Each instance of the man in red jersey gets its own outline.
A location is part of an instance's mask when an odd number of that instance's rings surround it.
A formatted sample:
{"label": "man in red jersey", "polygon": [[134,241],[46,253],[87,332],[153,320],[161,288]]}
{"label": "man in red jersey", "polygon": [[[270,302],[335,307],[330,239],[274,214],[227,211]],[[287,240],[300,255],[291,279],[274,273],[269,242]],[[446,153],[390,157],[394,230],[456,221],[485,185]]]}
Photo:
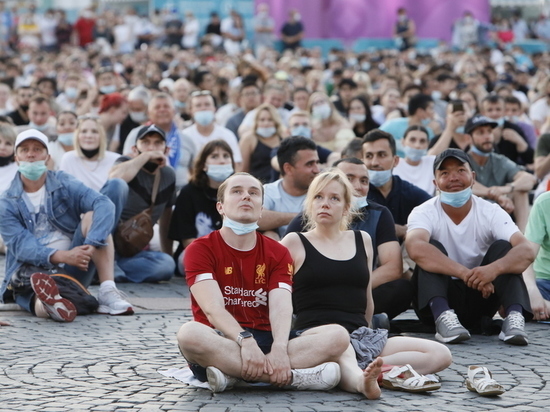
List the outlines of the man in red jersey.
{"label": "man in red jersey", "polygon": [[340,377],[339,365],[334,362],[349,345],[349,335],[338,325],[328,325],[301,331],[291,331],[292,308],[291,299],[293,264],[288,250],[279,243],[256,232],[258,220],[262,212],[263,186],[257,179],[246,173],[238,173],[228,178],[219,188],[217,208],[224,221],[221,229],[194,241],[187,249],[185,256],[186,279],[191,291],[194,320],[183,325],[177,335],[179,347],[195,376],[202,381],[208,381],[212,390],[217,393],[231,388],[240,380],[266,382],[279,386],[289,385],[296,389],[330,389],[338,384]]}

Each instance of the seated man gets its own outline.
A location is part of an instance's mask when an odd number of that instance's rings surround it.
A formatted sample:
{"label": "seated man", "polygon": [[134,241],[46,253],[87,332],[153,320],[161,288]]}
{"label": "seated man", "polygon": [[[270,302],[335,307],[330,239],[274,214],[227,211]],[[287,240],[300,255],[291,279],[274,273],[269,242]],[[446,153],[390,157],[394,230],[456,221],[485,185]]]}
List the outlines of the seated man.
{"label": "seated man", "polygon": [[276,181],[265,185],[265,197],[264,208],[261,218],[258,223],[261,231],[268,231],[267,235],[278,240],[286,233],[286,227],[290,222],[302,209],[303,202],[310,184],[319,172],[319,158],[316,144],[310,139],[303,137],[289,137],[282,141],[277,154],[277,158],[282,178]]}
{"label": "seated man", "polygon": [[110,178],[119,178],[128,183],[129,189],[128,199],[121,213],[121,220],[125,221],[151,207],[154,184],[156,175],[160,174],[157,193],[152,210],[151,218],[153,226],[158,220],[162,252],[150,250],[144,250],[131,257],[122,257],[117,253],[116,262],[122,273],[117,270],[116,277],[117,281],[128,281],[136,283],[147,282],[156,282],[170,279],[174,273],[175,265],[172,255],[172,243],[167,237],[172,208],[175,202],[175,187],[176,181],[174,169],[168,166],[166,155],[169,151],[164,131],[153,124],[149,126],[143,126],[138,132],[136,141],[133,147],[133,157],[123,156],[118,159],[110,172]]}
{"label": "seated man", "polygon": [[224,219],[222,228],[194,241],[185,255],[186,278],[191,291],[194,320],[183,325],[177,335],[179,347],[195,376],[202,381],[208,381],[212,390],[217,393],[230,388],[239,380],[269,382],[278,386],[290,385],[297,389],[329,389],[337,385],[340,379],[340,368],[334,361],[344,352],[349,343],[348,331],[337,325],[327,325],[309,329],[298,334],[290,330],[292,315],[291,297],[293,266],[289,252],[284,246],[256,232],[258,219],[262,212],[263,186],[257,179],[246,173],[237,173],[224,181],[218,190],[217,209]]}
{"label": "seated man", "polygon": [[472,169],[475,173],[476,183],[473,188],[474,194],[489,200],[496,202],[509,212],[514,211],[515,220],[520,230],[524,231],[529,213],[529,203],[528,194],[536,182],[536,178],[521,167],[503,155],[493,152],[494,144],[494,135],[493,130],[498,124],[485,116],[477,115],[468,120],[465,131],[473,138],[468,154]]}
{"label": "seated man", "polygon": [[[10,187],[0,198],[0,233],[7,245],[6,274],[0,290],[0,300],[9,289],[18,305],[39,317],[50,317],[57,321],[72,321],[77,313],[72,303],[60,297],[54,280],[48,276],[31,276],[34,272],[67,273],[88,287],[96,268],[100,283],[98,300],[100,305],[97,312],[112,315],[133,314],[132,306],[123,299],[113,280],[114,254],[113,243],[110,234],[114,226],[115,208],[109,198],[91,189],[64,172],[47,171],[45,165],[49,158],[47,136],[36,130],[30,129],[18,135],[15,144],[15,158],[20,168]],[[123,192],[122,182],[114,180],[107,183],[103,189],[112,193]]]}
{"label": "seated man", "polygon": [[435,319],[436,339],[446,343],[455,343],[470,339],[470,333],[461,323],[470,328],[482,325],[482,317],[492,318],[501,305],[506,315],[499,338],[508,344],[527,345],[528,337],[524,330],[524,317],[532,318],[527,290],[520,274],[534,261],[534,253],[530,245],[508,214],[497,205],[488,202],[472,194],[472,187],[475,181],[475,174],[472,170],[469,157],[460,149],[447,149],[436,157],[434,165],[435,183],[441,194],[414,209],[409,218],[407,236],[405,242],[409,255],[417,264],[412,281],[417,288],[413,303],[421,321],[432,325]]}
{"label": "seated man", "polygon": [[[366,231],[371,237],[373,246],[373,257],[372,290],[374,305],[374,314],[386,313],[390,320],[410,308],[412,297],[412,287],[409,281],[401,278],[403,272],[400,246],[396,236],[394,222],[391,214],[387,208],[372,201],[366,199],[369,189],[369,180],[368,171],[364,163],[356,158],[345,158],[337,161],[334,165],[345,173],[356,192],[355,205],[355,211],[358,215],[351,224],[350,229]],[[306,228],[300,212],[291,222],[288,227],[285,235],[291,232],[303,232]]]}

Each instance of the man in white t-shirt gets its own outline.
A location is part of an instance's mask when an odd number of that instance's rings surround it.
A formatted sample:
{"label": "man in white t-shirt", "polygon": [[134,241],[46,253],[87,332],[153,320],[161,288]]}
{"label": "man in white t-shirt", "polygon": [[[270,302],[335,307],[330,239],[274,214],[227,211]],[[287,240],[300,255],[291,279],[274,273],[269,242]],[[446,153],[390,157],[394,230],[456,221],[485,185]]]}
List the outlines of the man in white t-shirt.
{"label": "man in white t-shirt", "polygon": [[189,127],[182,130],[183,140],[191,140],[194,144],[196,149],[196,153],[200,152],[205,144],[214,140],[221,139],[227,142],[232,149],[236,172],[240,170],[242,160],[242,156],[240,150],[235,134],[225,127],[215,124],[214,120],[216,110],[213,97],[210,92],[206,90],[198,91],[192,93],[190,99],[190,111],[195,123]]}
{"label": "man in white t-shirt", "polygon": [[436,157],[434,165],[435,183],[440,195],[415,208],[408,218],[408,229],[405,243],[410,256],[417,264],[412,280],[418,289],[413,303],[420,319],[426,323],[435,323],[437,340],[446,343],[457,343],[470,338],[470,333],[461,323],[470,328],[481,327],[484,316],[489,322],[501,305],[506,315],[499,338],[508,344],[527,345],[528,339],[524,329],[525,317],[532,318],[528,294],[521,273],[533,262],[535,255],[529,243],[507,213],[497,205],[488,202],[472,194],[472,187],[475,181],[475,174],[472,170],[469,159],[463,151],[456,149],[447,149]]}

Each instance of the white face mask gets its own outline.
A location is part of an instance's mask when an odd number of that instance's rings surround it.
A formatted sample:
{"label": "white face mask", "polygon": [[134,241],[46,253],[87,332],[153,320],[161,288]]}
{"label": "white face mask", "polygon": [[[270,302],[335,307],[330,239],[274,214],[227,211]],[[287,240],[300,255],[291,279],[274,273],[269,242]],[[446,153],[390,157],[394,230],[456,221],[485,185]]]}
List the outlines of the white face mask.
{"label": "white face mask", "polygon": [[130,117],[132,120],[133,121],[140,124],[146,121],[147,120],[147,116],[145,112],[136,112],[130,111],[129,113]]}
{"label": "white face mask", "polygon": [[350,119],[356,121],[354,122],[360,123],[364,122],[366,120],[366,116],[365,114],[351,113],[350,112],[349,117]]}
{"label": "white face mask", "polygon": [[317,118],[324,120],[329,118],[331,114],[331,108],[329,104],[327,103],[323,103],[323,104],[316,106],[315,105],[312,109],[312,115]]}
{"label": "white face mask", "polygon": [[268,138],[272,136],[276,133],[276,128],[274,127],[259,127],[257,128],[256,129],[256,134],[264,138]]}

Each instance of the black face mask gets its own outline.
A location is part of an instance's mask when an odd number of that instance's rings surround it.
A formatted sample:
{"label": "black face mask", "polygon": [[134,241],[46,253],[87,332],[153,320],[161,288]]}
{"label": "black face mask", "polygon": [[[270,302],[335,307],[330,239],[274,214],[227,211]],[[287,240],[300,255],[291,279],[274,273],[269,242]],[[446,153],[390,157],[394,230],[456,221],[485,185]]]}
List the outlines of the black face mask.
{"label": "black face mask", "polygon": [[19,105],[20,109],[26,112],[28,111],[29,106],[27,105],[20,105],[20,107]]}
{"label": "black face mask", "polygon": [[6,166],[14,161],[14,156],[13,154],[10,156],[0,156],[0,167]]}
{"label": "black face mask", "polygon": [[88,150],[81,148],[81,150],[84,156],[90,159],[97,155],[99,152],[99,148],[97,148],[92,150]]}
{"label": "black face mask", "polygon": [[146,170],[151,173],[154,173],[157,169],[159,165],[158,163],[153,162],[149,161],[142,167]]}

